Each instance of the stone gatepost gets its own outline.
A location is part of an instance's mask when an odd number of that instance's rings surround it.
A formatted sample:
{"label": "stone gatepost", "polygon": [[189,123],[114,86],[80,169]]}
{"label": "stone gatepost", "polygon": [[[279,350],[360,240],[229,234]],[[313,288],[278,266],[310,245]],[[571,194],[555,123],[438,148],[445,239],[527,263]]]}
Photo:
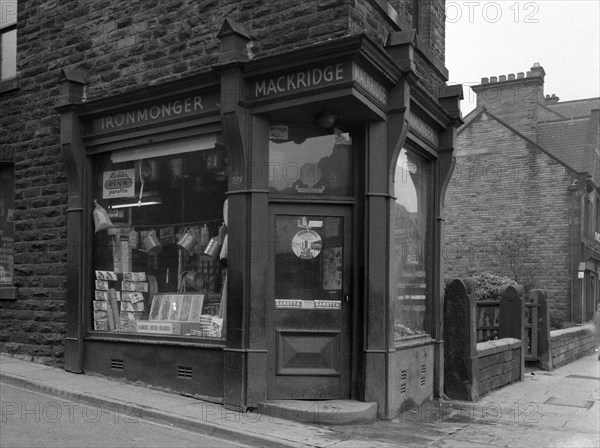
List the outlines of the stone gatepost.
{"label": "stone gatepost", "polygon": [[499,314],[499,339],[506,338],[513,338],[521,340],[521,369],[520,380],[524,381],[525,357],[525,349],[524,345],[525,335],[525,309],[523,297],[524,290],[522,286],[518,286],[506,285],[501,290],[501,296]]}
{"label": "stone gatepost", "polygon": [[478,380],[477,376],[478,366],[478,359],[476,347],[476,332],[475,328],[476,310],[476,299],[472,291],[472,282],[457,279],[446,285],[444,303],[444,339],[445,343],[444,358],[445,367],[444,372],[444,391],[447,396],[454,399],[476,401],[478,397]]}

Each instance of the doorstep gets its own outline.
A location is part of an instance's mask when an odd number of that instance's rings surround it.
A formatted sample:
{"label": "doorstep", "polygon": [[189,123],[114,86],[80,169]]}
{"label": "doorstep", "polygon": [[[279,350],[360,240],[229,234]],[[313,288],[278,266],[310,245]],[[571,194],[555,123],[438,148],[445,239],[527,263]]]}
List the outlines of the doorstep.
{"label": "doorstep", "polygon": [[351,400],[338,399],[340,400],[270,400],[258,404],[257,412],[268,416],[305,423],[332,425],[341,425],[370,422],[377,419],[377,402],[363,402]]}

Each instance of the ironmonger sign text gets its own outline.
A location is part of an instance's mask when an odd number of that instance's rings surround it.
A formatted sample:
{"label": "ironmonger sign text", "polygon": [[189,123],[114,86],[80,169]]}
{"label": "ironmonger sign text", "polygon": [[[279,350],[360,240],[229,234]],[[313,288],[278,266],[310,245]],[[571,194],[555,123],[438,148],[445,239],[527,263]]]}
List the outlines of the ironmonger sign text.
{"label": "ironmonger sign text", "polygon": [[217,93],[190,96],[145,106],[108,115],[93,119],[91,125],[91,133],[101,133],[130,128],[165,121],[209,111],[219,107],[219,98]]}

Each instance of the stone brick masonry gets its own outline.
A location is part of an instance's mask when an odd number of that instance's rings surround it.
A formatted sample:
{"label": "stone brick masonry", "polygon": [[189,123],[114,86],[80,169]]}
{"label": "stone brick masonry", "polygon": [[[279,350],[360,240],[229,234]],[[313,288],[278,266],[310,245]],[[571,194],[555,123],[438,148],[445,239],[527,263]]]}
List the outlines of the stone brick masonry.
{"label": "stone brick masonry", "polygon": [[445,197],[446,238],[444,252],[447,278],[464,277],[476,271],[486,271],[514,278],[509,258],[498,256],[496,236],[504,229],[522,233],[531,245],[520,252],[517,262],[517,281],[524,284],[529,282],[546,291],[551,308],[570,316],[571,290],[570,234],[574,217],[574,193],[569,189],[575,172],[536,145],[536,125],[539,106],[544,103],[543,88],[544,70],[536,64],[527,75],[509,76],[509,81],[497,82],[495,77],[483,79],[481,85],[473,89],[477,91],[477,108],[467,119],[467,123],[459,132],[456,147],[456,166]]}
{"label": "stone brick masonry", "polygon": [[[58,89],[57,80],[61,69],[70,68],[82,71],[87,75],[87,98],[93,99],[161,83],[208,70],[218,59],[219,42],[216,35],[226,15],[243,24],[253,36],[252,52],[257,56],[272,54],[346,35],[365,32],[380,44],[389,31],[396,30],[377,1],[364,0],[310,0],[301,2],[249,0],[134,0],[126,2],[111,0],[37,0],[19,3],[18,22],[18,89],[0,93],[0,161],[15,162],[15,285],[18,289],[16,301],[0,301],[0,350],[49,362],[61,359],[65,324],[66,214],[67,189],[65,173],[59,147],[59,116],[54,109],[57,103]],[[427,3],[435,17],[429,18],[422,38],[443,61],[444,1],[433,0]],[[436,73],[430,73],[421,58],[422,81],[432,93],[442,81]],[[393,2],[404,21],[411,23],[411,0]]]}
{"label": "stone brick masonry", "polygon": [[462,277],[473,269],[493,272],[500,275],[513,276],[509,264],[497,257],[493,240],[494,236],[503,229],[514,229],[523,232],[531,243],[530,247],[520,258],[522,272],[531,272],[536,286],[544,288],[548,293],[551,307],[568,313],[569,301],[569,227],[571,212],[570,193],[568,189],[570,178],[567,168],[546,155],[501,124],[484,113],[475,125],[465,129],[458,137],[456,167],[446,194],[446,238],[444,250],[447,277]]}
{"label": "stone brick masonry", "polygon": [[596,348],[596,338],[594,332],[594,328],[590,325],[580,327],[575,327],[551,332],[551,345],[552,367],[556,368],[574,361],[593,352]]}

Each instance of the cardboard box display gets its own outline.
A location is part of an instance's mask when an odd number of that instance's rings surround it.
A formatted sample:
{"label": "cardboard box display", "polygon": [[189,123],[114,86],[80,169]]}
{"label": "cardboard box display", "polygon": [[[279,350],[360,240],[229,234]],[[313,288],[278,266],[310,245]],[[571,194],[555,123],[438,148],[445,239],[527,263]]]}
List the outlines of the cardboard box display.
{"label": "cardboard box display", "polygon": [[109,299],[108,291],[100,291],[96,290],[95,293],[95,300],[98,301],[108,301]]}
{"label": "cardboard box display", "polygon": [[121,291],[136,292],[148,292],[148,283],[145,282],[129,281],[124,280],[121,285]]}
{"label": "cardboard box display", "polygon": [[108,319],[106,318],[102,318],[98,319],[94,319],[94,329],[98,331],[108,331]]}
{"label": "cardboard box display", "polygon": [[144,296],[142,293],[138,292],[123,291],[121,295],[122,295],[122,301],[125,302],[130,302],[134,303],[139,302],[144,300]]}
{"label": "cardboard box display", "polygon": [[135,312],[140,312],[144,310],[144,301],[132,302],[123,301],[121,304],[121,309],[122,311]]}
{"label": "cardboard box display", "polygon": [[109,284],[107,280],[95,280],[95,289],[97,290],[108,291],[109,289]]}
{"label": "cardboard box display", "polygon": [[93,309],[96,311],[100,310],[104,311],[108,311],[108,300],[104,301],[104,300],[99,301],[95,300],[94,302],[93,300]]}
{"label": "cardboard box display", "polygon": [[117,281],[117,276],[115,272],[111,271],[97,271],[99,270],[95,271],[96,279],[100,280]]}
{"label": "cardboard box display", "polygon": [[123,280],[126,281],[143,282],[147,281],[146,275],[145,272],[124,272],[123,275]]}

